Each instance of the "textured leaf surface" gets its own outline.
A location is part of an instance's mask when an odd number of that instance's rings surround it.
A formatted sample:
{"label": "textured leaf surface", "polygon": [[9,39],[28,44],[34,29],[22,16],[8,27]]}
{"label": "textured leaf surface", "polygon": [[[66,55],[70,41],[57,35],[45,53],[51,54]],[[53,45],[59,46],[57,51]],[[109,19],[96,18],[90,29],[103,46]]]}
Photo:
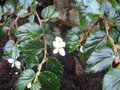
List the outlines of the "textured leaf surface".
{"label": "textured leaf surface", "polygon": [[96,72],[101,71],[105,69],[111,65],[112,65],[112,63],[114,59],[114,53],[112,49],[108,47],[102,47],[98,49],[93,52],[87,61],[87,65],[88,63],[87,68],[87,70],[86,68],[87,72]]}
{"label": "textured leaf surface", "polygon": [[22,74],[21,73],[19,80],[18,78],[17,86],[17,90],[24,90],[24,89],[34,78],[35,74],[33,70],[29,69],[25,70],[24,70]]}
{"label": "textured leaf surface", "polygon": [[40,81],[42,86],[46,88],[46,90],[60,90],[60,81],[57,76],[53,73],[48,71],[44,71],[46,72],[41,72],[39,79],[39,81]]}
{"label": "textured leaf surface", "polygon": [[44,47],[44,42],[42,40],[36,39],[31,39],[33,40],[28,40],[22,43],[21,44],[20,49],[22,52],[23,53],[29,55],[39,55],[42,51]]}
{"label": "textured leaf surface", "polygon": [[87,39],[83,47],[84,52],[88,54],[91,54],[92,52],[93,51],[97,48],[101,46],[107,42],[106,38],[105,37],[105,33],[103,31],[99,31],[97,30],[93,32],[92,32],[88,38]]}
{"label": "textured leaf surface", "polygon": [[19,39],[23,41],[24,40],[33,38],[38,37],[43,33],[43,30],[38,24],[34,23],[27,23],[19,27],[17,32],[16,35]]}
{"label": "textured leaf surface", "polygon": [[41,14],[43,18],[46,18],[44,19],[49,18],[57,18],[59,16],[59,12],[56,12],[55,10],[55,6],[53,5],[51,5],[43,9]]}
{"label": "textured leaf surface", "polygon": [[48,60],[46,64],[47,68],[48,71],[52,72],[58,76],[59,77],[61,77],[63,74],[63,67],[62,66],[56,58],[51,57],[49,58],[48,59]]}
{"label": "textured leaf surface", "polygon": [[41,89],[41,85],[39,81],[37,81],[33,83],[31,87],[31,90],[40,90]]}
{"label": "textured leaf surface", "polygon": [[19,0],[19,3],[21,7],[22,5],[24,9],[26,9],[30,6],[33,4],[31,3],[35,0]]}
{"label": "textured leaf surface", "polygon": [[15,43],[13,40],[9,40],[6,44],[4,48],[4,53],[10,54],[9,53],[12,49],[14,47]]}
{"label": "textured leaf surface", "polygon": [[69,52],[73,52],[78,46],[78,42],[81,34],[82,32],[82,30],[78,27],[73,27],[68,33],[66,37],[67,46],[70,48]]}
{"label": "textured leaf surface", "polygon": [[103,90],[120,90],[120,69],[112,69],[112,70],[107,72],[104,77],[103,82]]}

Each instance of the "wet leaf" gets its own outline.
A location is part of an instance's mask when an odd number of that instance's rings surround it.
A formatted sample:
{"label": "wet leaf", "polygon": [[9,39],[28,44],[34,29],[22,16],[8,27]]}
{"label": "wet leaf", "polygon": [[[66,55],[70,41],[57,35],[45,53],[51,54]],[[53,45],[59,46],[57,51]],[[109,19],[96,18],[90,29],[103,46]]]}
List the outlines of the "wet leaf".
{"label": "wet leaf", "polygon": [[31,90],[40,90],[41,89],[41,85],[39,81],[37,81],[33,83],[31,87]]}
{"label": "wet leaf", "polygon": [[17,86],[17,90],[24,90],[24,89],[31,81],[32,83],[32,79],[33,80],[35,75],[34,71],[30,69],[25,69],[27,70],[24,70],[22,74],[21,73],[19,80],[18,78]]}
{"label": "wet leaf", "polygon": [[44,47],[44,43],[43,40],[35,39],[31,39],[33,40],[28,40],[22,43],[21,42],[20,48],[21,52],[30,56],[38,55],[41,54]]}
{"label": "wet leaf", "polygon": [[86,71],[89,72],[96,72],[101,71],[105,69],[111,65],[112,65],[112,63],[114,59],[114,53],[112,49],[108,47],[101,47],[97,49],[91,54],[91,55],[87,61],[87,65],[88,63]]}
{"label": "wet leaf", "polygon": [[103,90],[119,90],[120,88],[120,69],[116,69],[118,68],[114,69],[113,69],[107,72],[104,77],[103,82]]}
{"label": "wet leaf", "polygon": [[22,41],[26,40],[27,38],[27,40],[30,39],[37,37],[40,37],[43,33],[43,31],[42,26],[41,28],[38,24],[34,23],[27,23],[19,27],[17,32],[16,33],[17,38],[18,38]]}
{"label": "wet leaf", "polygon": [[49,58],[48,59],[46,65],[48,71],[49,71],[55,74],[60,78],[63,74],[63,68],[59,61],[55,58],[51,57]]}
{"label": "wet leaf", "polygon": [[18,16],[22,18],[25,17],[28,12],[27,10],[23,9],[21,10],[17,13]]}
{"label": "wet leaf", "polygon": [[27,9],[30,5],[31,6],[34,0],[19,0],[20,7],[21,6],[23,6],[23,9]]}
{"label": "wet leaf", "polygon": [[67,34],[66,38],[67,46],[68,47],[70,48],[69,52],[72,52],[77,49],[78,45],[78,43],[81,33],[82,35],[82,30],[78,27],[73,27]]}
{"label": "wet leaf", "polygon": [[43,18],[47,19],[48,18],[57,18],[59,14],[60,13],[55,11],[55,6],[53,5],[51,5],[43,9],[41,14]]}
{"label": "wet leaf", "polygon": [[12,49],[14,47],[15,43],[13,40],[9,40],[6,44],[4,48],[4,53],[10,54],[9,53]]}
{"label": "wet leaf", "polygon": [[45,88],[47,89],[45,90],[60,90],[60,81],[57,76],[53,73],[48,71],[44,71],[46,72],[41,72],[39,79],[39,81],[40,81],[42,86]]}

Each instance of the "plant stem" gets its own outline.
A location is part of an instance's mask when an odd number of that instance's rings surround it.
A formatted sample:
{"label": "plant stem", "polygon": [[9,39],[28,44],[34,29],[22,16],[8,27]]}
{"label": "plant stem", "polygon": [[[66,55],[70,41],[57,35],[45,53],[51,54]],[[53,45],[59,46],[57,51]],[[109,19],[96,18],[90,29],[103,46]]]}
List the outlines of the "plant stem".
{"label": "plant stem", "polygon": [[41,27],[42,24],[43,19],[42,21],[39,16],[37,11],[34,12],[37,17],[37,18]]}
{"label": "plant stem", "polygon": [[44,51],[44,56],[42,61],[38,66],[38,70],[35,77],[34,82],[38,81],[38,78],[40,74],[41,69],[44,63],[46,62],[47,58],[47,46],[48,42],[46,36],[45,35],[43,36],[45,44]]}
{"label": "plant stem", "polygon": [[78,45],[80,45],[83,41],[89,34],[92,30],[99,22],[99,20],[97,20],[97,21],[89,26],[87,31],[85,33],[84,32],[80,38],[79,42],[78,40]]}

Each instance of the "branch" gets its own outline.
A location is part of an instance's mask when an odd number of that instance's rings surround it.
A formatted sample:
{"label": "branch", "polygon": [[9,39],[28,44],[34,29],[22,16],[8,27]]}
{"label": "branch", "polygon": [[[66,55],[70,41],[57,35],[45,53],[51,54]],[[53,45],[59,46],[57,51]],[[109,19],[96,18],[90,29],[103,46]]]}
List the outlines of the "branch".
{"label": "branch", "polygon": [[37,81],[40,74],[41,69],[44,63],[46,62],[47,58],[47,47],[48,41],[45,35],[43,36],[45,44],[44,51],[44,56],[42,61],[38,66],[38,70],[35,77],[34,82],[36,82]]}
{"label": "branch", "polygon": [[82,34],[82,37],[81,35],[79,42],[78,40],[78,45],[80,45],[83,41],[89,34],[92,30],[99,22],[99,20],[97,20],[97,21],[89,26],[86,32]]}

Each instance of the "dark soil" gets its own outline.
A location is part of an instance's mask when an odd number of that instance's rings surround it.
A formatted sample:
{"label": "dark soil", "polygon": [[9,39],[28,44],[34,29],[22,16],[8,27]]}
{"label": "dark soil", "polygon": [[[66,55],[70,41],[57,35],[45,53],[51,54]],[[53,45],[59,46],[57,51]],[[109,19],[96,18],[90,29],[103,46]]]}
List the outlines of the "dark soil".
{"label": "dark soil", "polygon": [[[61,90],[102,90],[102,85],[103,77],[106,71],[95,73],[96,74],[91,73],[87,73],[83,72],[84,73],[80,72],[78,76],[76,72],[77,68],[76,70],[76,65],[75,61],[76,62],[74,57],[76,57],[76,55],[77,54],[74,53],[66,55],[66,57],[64,57],[60,58],[61,62],[62,65],[63,63],[64,69],[64,73],[61,84]],[[84,72],[85,65],[86,67],[85,63],[79,61],[79,60],[78,58],[79,63],[78,61],[78,64],[82,66],[81,67],[83,70]]]}
{"label": "dark soil", "polygon": [[[102,90],[102,80],[105,73],[105,71],[93,74],[94,73],[86,73],[81,71],[79,74],[80,75],[77,75],[76,70],[76,65],[75,61],[76,62],[74,57],[76,57],[76,54],[74,53],[70,54],[68,54],[64,57],[59,57],[59,59],[64,68],[64,74],[61,81],[61,90]],[[15,90],[15,88],[16,82],[19,76],[14,73],[16,72],[14,68],[12,69],[11,67],[6,60],[0,60],[0,90]],[[79,61],[79,63],[77,64],[81,65],[81,66],[84,72],[85,64],[85,63]]]}
{"label": "dark soil", "polygon": [[16,71],[13,69],[11,69],[11,68],[7,61],[5,60],[1,60],[0,63],[0,90],[15,90],[16,82],[18,78],[18,75],[15,74]]}

